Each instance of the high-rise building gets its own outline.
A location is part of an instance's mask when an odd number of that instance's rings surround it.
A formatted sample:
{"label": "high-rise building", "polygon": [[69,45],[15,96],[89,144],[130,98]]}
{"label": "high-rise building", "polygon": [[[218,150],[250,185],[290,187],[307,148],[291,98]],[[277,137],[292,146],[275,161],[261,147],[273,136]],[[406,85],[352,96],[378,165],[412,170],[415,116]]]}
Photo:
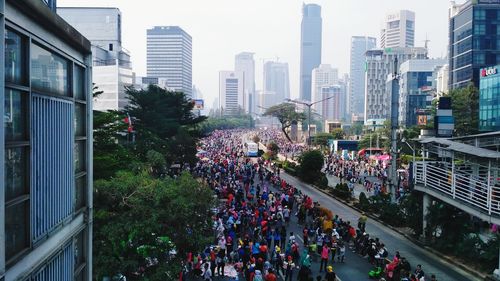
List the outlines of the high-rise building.
{"label": "high-rise building", "polygon": [[388,14],[386,16],[381,32],[381,48],[402,47],[414,47],[415,35],[415,13],[411,11],[405,10],[400,10],[400,11]]}
{"label": "high-rise building", "polygon": [[364,115],[365,125],[372,125],[374,121],[377,124],[382,124],[386,119],[390,117],[391,107],[391,97],[386,90],[386,85],[387,77],[394,69],[394,62],[397,57],[398,67],[404,62],[410,59],[423,59],[427,58],[427,49],[423,48],[396,48],[388,48],[384,50],[380,49],[373,49],[366,52],[365,103],[365,111]]}
{"label": "high-rise building", "polygon": [[264,91],[263,91],[267,98],[269,105],[273,105],[283,103],[285,99],[290,98],[289,76],[288,63],[280,62],[269,61],[264,64]]}
{"label": "high-rise building", "polygon": [[237,71],[219,71],[219,93],[220,107],[219,107],[224,115],[236,115],[244,113],[244,92],[245,86],[244,73]]}
{"label": "high-rise building", "polygon": [[243,52],[235,55],[235,71],[239,72],[243,72],[244,76],[245,85],[244,92],[244,108],[248,113],[255,112],[256,103],[255,105],[255,62],[253,56],[255,54],[248,52]]}
{"label": "high-rise building", "polygon": [[0,34],[4,44],[0,45],[1,76],[0,87],[0,142],[0,280],[30,280],[43,281],[92,280],[92,126],[92,98],[91,69],[92,63],[91,42],[56,13],[54,1],[28,0],[5,0],[0,3],[1,25]]}
{"label": "high-rise building", "polygon": [[321,7],[316,4],[304,4],[302,9],[303,13],[301,28],[301,47],[300,70],[300,99],[310,101],[312,100],[311,91],[311,83],[312,70],[321,64],[322,33],[322,28]]}
{"label": "high-rise building", "polygon": [[178,26],[156,26],[147,30],[147,77],[153,77],[166,78],[169,87],[184,93],[191,98],[192,86],[192,38],[188,33]]}
{"label": "high-rise building", "polygon": [[399,93],[399,125],[403,127],[408,128],[417,125],[426,125],[430,120],[432,100],[436,95],[436,77],[438,70],[447,63],[445,59],[411,59],[401,64],[400,68]]}
{"label": "high-rise building", "polygon": [[479,111],[479,130],[484,132],[489,131],[500,131],[500,65],[480,69],[480,78]]}
{"label": "high-rise building", "polygon": [[365,73],[366,51],[367,51],[376,47],[376,39],[372,37],[360,36],[353,36],[351,39],[350,66],[350,82],[348,102],[349,103],[348,110],[348,119],[350,119],[350,115],[354,114],[361,117],[364,113],[365,77]]}
{"label": "high-rise building", "polygon": [[93,106],[95,110],[117,110],[122,109],[127,105],[128,101],[125,91],[126,86],[133,85],[133,78],[131,62],[129,53],[122,47],[121,34],[121,11],[117,8],[102,8],[70,7],[57,8],[57,13],[87,38],[91,41],[93,57],[92,81],[103,93],[94,100]]}
{"label": "high-rise building", "polygon": [[322,101],[318,103],[320,105],[322,114],[324,120],[335,121],[340,121],[343,119],[343,115],[345,107],[343,104],[342,89],[340,85],[332,85],[328,86],[320,88],[321,94],[321,99]]}
{"label": "high-rise building", "polygon": [[328,64],[321,64],[320,66],[312,70],[312,90],[311,88],[312,96],[312,102],[317,102],[313,107],[318,114],[323,115],[323,110],[322,112],[323,107],[320,102],[323,98],[323,88],[332,86],[338,84],[339,80],[338,69],[332,67]]}
{"label": "high-rise building", "polygon": [[500,29],[497,24],[500,19],[500,4],[498,1],[470,0],[461,5],[453,4],[449,11],[449,81],[450,89],[462,88],[472,82],[474,86],[479,87],[479,70],[482,68],[500,64],[500,33]]}

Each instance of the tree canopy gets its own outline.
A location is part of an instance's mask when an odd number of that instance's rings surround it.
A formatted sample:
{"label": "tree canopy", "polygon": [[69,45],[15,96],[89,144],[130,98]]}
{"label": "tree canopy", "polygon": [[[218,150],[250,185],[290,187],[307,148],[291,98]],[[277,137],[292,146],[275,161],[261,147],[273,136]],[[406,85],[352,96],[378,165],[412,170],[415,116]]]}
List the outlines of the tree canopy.
{"label": "tree canopy", "polygon": [[292,141],[287,132],[287,129],[295,122],[299,122],[305,119],[305,114],[301,112],[296,112],[294,104],[288,103],[284,103],[275,105],[267,109],[264,114],[266,116],[272,116],[277,118],[281,124],[281,129],[287,139],[291,142]]}
{"label": "tree canopy", "polygon": [[302,153],[299,159],[300,166],[298,172],[299,177],[306,182],[312,183],[321,177],[321,170],[323,166],[324,162],[324,158],[322,153],[318,150],[310,150]]}
{"label": "tree canopy", "polygon": [[455,120],[455,136],[461,136],[468,135],[478,133],[479,117],[479,93],[478,89],[471,84],[464,88],[456,89],[452,90],[447,94],[451,97],[452,101],[453,116]]}

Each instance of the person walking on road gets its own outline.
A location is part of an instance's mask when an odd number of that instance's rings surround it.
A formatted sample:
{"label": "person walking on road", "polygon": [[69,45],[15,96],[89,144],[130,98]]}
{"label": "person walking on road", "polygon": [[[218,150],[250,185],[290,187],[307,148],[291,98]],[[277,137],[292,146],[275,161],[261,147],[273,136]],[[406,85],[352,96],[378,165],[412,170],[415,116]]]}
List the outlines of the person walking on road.
{"label": "person walking on road", "polygon": [[292,257],[290,256],[288,256],[288,260],[287,261],[284,265],[285,273],[285,280],[283,281],[292,281],[293,279],[293,272],[295,265],[293,262]]}
{"label": "person walking on road", "polygon": [[362,213],[358,220],[358,228],[362,233],[365,232],[366,227],[367,217],[365,213],[363,211]]}
{"label": "person walking on road", "polygon": [[330,251],[326,243],[323,243],[323,246],[321,250],[321,255],[320,272],[322,272],[324,268],[326,271],[328,263],[329,251]]}
{"label": "person walking on road", "polygon": [[332,266],[328,266],[327,268],[327,272],[325,276],[326,281],[335,281],[337,280],[335,272],[334,273],[333,268]]}

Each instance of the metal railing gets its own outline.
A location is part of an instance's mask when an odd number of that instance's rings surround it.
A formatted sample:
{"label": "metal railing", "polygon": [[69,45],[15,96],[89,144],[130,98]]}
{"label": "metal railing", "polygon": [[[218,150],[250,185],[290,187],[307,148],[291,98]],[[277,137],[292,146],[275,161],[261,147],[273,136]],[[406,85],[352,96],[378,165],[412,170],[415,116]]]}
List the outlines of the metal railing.
{"label": "metal railing", "polygon": [[478,209],[482,212],[491,215],[500,216],[500,186],[492,184],[491,175],[481,176],[473,174],[468,166],[465,168],[460,166],[445,162],[417,161],[414,166],[415,172],[415,183],[426,188],[432,189],[456,200],[467,204],[474,208]]}

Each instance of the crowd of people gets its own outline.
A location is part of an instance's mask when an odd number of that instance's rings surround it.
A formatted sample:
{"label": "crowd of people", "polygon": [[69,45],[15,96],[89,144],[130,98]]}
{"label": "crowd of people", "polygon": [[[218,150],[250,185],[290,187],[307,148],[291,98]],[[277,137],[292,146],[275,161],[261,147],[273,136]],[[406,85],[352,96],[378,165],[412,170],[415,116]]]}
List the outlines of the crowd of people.
{"label": "crowd of people", "polygon": [[305,144],[299,143],[295,143],[291,142],[286,138],[281,130],[275,129],[270,129],[266,130],[259,130],[256,134],[260,139],[263,144],[266,145],[271,142],[273,142],[277,144],[280,150],[279,153],[291,159],[294,159],[300,155],[306,148]]}
{"label": "crowd of people", "polygon": [[[337,280],[333,264],[346,262],[346,249],[351,249],[362,256],[367,256],[370,263],[377,267],[383,268],[385,272],[381,280],[425,280],[423,271],[418,267],[416,272],[410,272],[408,262],[398,253],[387,263],[389,253],[382,242],[366,233],[366,216],[362,215],[358,222],[357,228],[322,206],[280,177],[278,171],[260,158],[251,159],[245,156],[243,147],[242,136],[248,131],[239,130],[217,131],[203,140],[202,148],[205,152],[205,156],[191,171],[203,180],[215,193],[220,203],[213,217],[213,243],[200,253],[190,253],[187,257],[180,281],[190,280],[194,277],[200,277],[205,281],[210,281],[224,277],[234,280],[259,281],[291,280],[308,281],[330,281]],[[294,233],[291,229],[292,219],[295,215],[302,231],[299,243],[299,233]],[[312,268],[316,259],[320,259],[319,270],[320,274],[313,275]],[[353,166],[351,170],[352,177],[360,172]],[[334,171],[337,163],[333,158],[330,166]],[[344,175],[349,176],[349,167]]]}

